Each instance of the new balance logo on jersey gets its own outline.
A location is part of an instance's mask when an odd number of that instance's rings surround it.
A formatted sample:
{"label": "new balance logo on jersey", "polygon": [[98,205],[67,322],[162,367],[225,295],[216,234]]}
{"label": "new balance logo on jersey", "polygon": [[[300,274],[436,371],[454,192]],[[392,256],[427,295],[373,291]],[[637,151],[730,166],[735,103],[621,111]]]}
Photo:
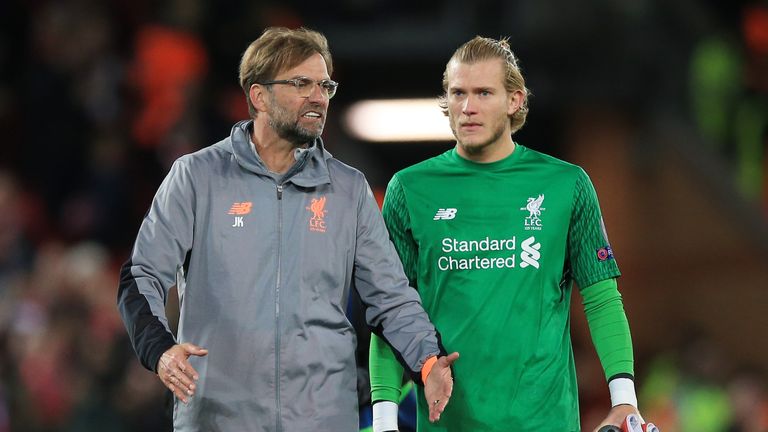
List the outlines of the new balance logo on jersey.
{"label": "new balance logo on jersey", "polygon": [[524,268],[531,266],[537,269],[539,268],[539,263],[538,261],[541,256],[539,249],[541,248],[541,244],[536,242],[535,237],[530,237],[525,240],[521,242],[522,251],[520,254],[521,262],[519,267]]}
{"label": "new balance logo on jersey", "polygon": [[440,208],[436,213],[433,219],[434,220],[450,220],[455,218],[457,212],[457,208]]}
{"label": "new balance logo on jersey", "polygon": [[526,217],[524,222],[525,230],[542,230],[541,211],[547,210],[542,206],[544,198],[544,194],[539,194],[537,198],[530,197],[527,199],[527,203],[525,207],[521,207],[520,210],[528,211],[529,213],[528,217]]}

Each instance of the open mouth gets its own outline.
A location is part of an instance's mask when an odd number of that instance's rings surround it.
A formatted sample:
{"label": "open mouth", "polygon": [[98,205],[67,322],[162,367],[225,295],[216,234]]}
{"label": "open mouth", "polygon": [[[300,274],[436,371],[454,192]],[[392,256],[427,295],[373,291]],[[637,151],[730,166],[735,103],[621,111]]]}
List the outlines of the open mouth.
{"label": "open mouth", "polygon": [[320,113],[316,111],[307,111],[301,116],[305,118],[315,119],[319,119],[323,117],[324,116]]}

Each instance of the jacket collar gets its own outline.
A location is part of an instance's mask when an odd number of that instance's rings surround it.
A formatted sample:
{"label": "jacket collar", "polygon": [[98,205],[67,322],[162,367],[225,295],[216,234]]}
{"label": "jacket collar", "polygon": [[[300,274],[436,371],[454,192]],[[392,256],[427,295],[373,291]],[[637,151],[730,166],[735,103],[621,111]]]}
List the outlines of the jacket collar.
{"label": "jacket collar", "polygon": [[[307,151],[302,152],[297,161],[279,181],[281,184],[290,182],[302,187],[312,187],[324,184],[330,183],[330,177],[328,169],[327,160],[332,158],[331,154],[324,148],[322,138],[318,138],[311,143]],[[236,123],[232,128],[230,136],[233,154],[239,165],[245,169],[259,175],[273,177],[260,157],[251,148],[249,132],[252,127],[252,119]]]}

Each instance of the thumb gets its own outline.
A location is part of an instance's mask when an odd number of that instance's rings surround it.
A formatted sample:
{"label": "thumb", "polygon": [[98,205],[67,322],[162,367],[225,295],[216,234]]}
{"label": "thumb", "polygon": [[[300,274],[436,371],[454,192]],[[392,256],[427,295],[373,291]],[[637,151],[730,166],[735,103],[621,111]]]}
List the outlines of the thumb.
{"label": "thumb", "polygon": [[441,364],[441,366],[446,367],[447,367],[453,364],[459,357],[459,353],[458,352],[454,352],[450,354],[442,357],[438,359]]}
{"label": "thumb", "polygon": [[185,343],[181,345],[187,353],[192,355],[203,356],[207,355],[208,351],[208,350],[199,346],[195,345],[191,343]]}

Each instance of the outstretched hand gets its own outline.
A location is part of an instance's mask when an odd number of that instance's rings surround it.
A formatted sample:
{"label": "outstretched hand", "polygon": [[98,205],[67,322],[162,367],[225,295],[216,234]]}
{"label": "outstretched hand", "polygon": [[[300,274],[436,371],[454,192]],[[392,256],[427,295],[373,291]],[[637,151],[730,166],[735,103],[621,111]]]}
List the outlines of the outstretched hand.
{"label": "outstretched hand", "polygon": [[607,416],[594,430],[594,432],[598,432],[601,427],[607,425],[620,426],[625,419],[629,414],[635,414],[640,416],[642,422],[642,417],[639,412],[634,406],[627,404],[621,404],[613,407],[609,412]]}
{"label": "outstretched hand", "polygon": [[189,397],[193,396],[196,388],[195,381],[199,380],[199,375],[189,362],[188,359],[191,355],[204,356],[208,354],[208,350],[190,343],[176,344],[162,354],[157,366],[157,372],[158,376],[165,386],[173,392],[175,396],[186,404]]}
{"label": "outstretched hand", "polygon": [[453,380],[450,366],[459,358],[459,353],[455,352],[445,356],[439,357],[430,371],[425,383],[424,393],[429,409],[429,418],[430,422],[435,422],[440,419],[440,415],[444,410],[450,398],[453,388]]}

